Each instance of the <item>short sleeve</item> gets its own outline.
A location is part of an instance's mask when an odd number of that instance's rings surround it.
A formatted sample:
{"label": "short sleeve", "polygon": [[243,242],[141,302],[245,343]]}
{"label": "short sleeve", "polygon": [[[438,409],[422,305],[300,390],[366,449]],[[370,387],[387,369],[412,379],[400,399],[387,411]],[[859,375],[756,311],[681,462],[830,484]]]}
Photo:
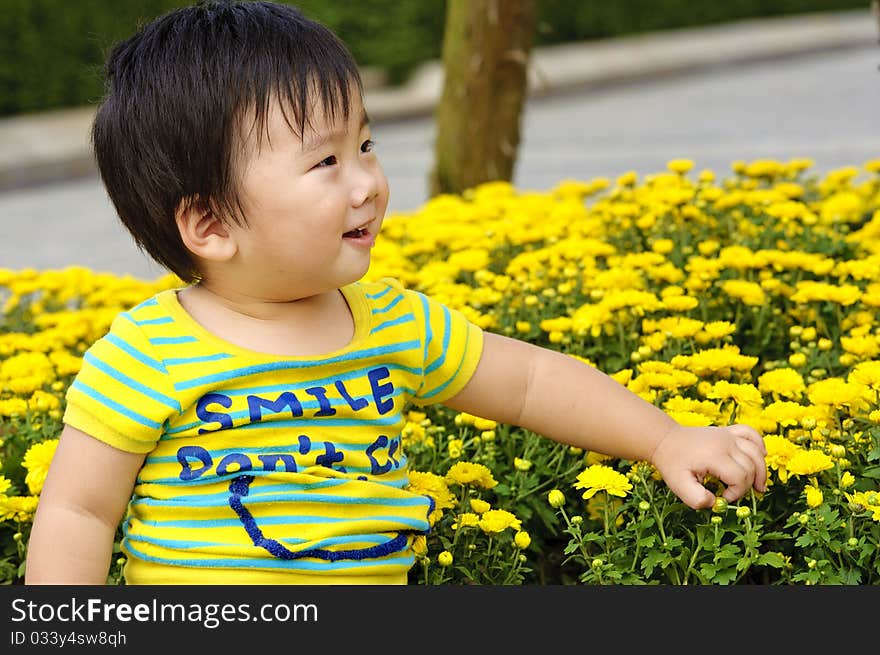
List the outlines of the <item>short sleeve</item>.
{"label": "short sleeve", "polygon": [[120,450],[135,453],[147,453],[152,450],[162,434],[165,420],[181,411],[179,401],[173,397],[173,387],[164,364],[157,358],[148,338],[128,312],[117,316],[106,335],[94,343],[84,354],[82,367],[67,392],[64,422]]}
{"label": "short sleeve", "polygon": [[441,403],[453,397],[462,390],[475,372],[482,352],[483,332],[481,328],[468,320],[462,312],[451,308],[417,291],[405,290],[415,316],[422,344],[423,373],[420,385],[411,401],[418,406]]}

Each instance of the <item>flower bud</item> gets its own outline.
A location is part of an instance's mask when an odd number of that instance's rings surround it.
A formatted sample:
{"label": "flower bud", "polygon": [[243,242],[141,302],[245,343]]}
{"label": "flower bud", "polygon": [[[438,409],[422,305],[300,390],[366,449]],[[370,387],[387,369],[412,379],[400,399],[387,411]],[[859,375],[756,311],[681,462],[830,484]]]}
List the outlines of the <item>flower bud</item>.
{"label": "flower bud", "polygon": [[736,516],[739,518],[746,518],[750,516],[751,512],[750,508],[747,506],[739,506],[736,510]]}
{"label": "flower bud", "polygon": [[583,523],[583,517],[578,515],[579,516],[573,516],[571,519],[571,523],[577,525],[579,525]]}
{"label": "flower bud", "polygon": [[597,569],[601,567],[604,563],[602,559],[600,558],[596,558],[592,560],[591,565],[592,569]]}
{"label": "flower bud", "polygon": [[639,504],[638,506],[641,511],[648,511],[650,508],[650,503],[646,501],[642,500]]}
{"label": "flower bud", "polygon": [[453,562],[453,557],[449,551],[445,551],[445,550],[438,555],[438,562],[441,566],[446,567],[450,566]]}
{"label": "flower bud", "polygon": [[712,507],[712,512],[717,514],[721,514],[727,510],[728,504],[727,500],[720,496],[716,497],[715,501]]}
{"label": "flower bud", "polygon": [[515,534],[514,538],[514,542],[517,548],[522,550],[526,549],[530,545],[531,541],[530,535],[524,531],[520,531]]}
{"label": "flower bud", "polygon": [[719,525],[722,521],[723,520],[721,516],[715,516],[711,517],[710,522],[715,525]]}
{"label": "flower bud", "polygon": [[558,508],[562,507],[565,503],[565,497],[563,493],[557,489],[553,489],[548,494],[548,503],[552,506],[550,507]]}
{"label": "flower bud", "polygon": [[848,541],[848,546],[852,547],[853,548],[858,546],[859,542],[855,537],[851,537]]}

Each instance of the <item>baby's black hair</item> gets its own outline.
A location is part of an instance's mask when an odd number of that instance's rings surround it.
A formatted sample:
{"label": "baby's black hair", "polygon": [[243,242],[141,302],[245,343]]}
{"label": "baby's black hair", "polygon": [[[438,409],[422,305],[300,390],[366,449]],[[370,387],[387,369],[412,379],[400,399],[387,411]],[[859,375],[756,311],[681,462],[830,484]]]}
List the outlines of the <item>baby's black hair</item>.
{"label": "baby's black hair", "polygon": [[332,31],[287,4],[259,1],[210,0],[169,12],[142,26],[135,35],[112,46],[105,65],[106,92],[96,114],[91,134],[97,166],[108,194],[120,218],[140,249],[186,282],[195,282],[200,274],[176,227],[175,213],[182,202],[241,225],[247,223],[239,194],[240,154],[254,128],[261,144],[271,103],[277,99],[292,130],[302,137],[309,122],[309,103],[319,102],[331,121],[348,120],[352,89],[363,92],[359,70],[349,50]]}

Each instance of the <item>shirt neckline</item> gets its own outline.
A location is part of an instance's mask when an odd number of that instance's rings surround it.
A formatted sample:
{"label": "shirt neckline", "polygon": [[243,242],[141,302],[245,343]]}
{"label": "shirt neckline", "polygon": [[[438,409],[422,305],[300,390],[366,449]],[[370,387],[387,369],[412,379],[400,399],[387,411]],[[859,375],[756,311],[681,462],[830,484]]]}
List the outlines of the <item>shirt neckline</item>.
{"label": "shirt neckline", "polygon": [[180,303],[177,293],[187,287],[179,287],[165,290],[156,295],[157,301],[177,323],[182,325],[201,341],[209,343],[219,350],[251,358],[258,358],[309,361],[325,359],[352,350],[368,336],[370,313],[364,290],[359,283],[355,282],[339,288],[350,310],[354,326],[354,334],[348,344],[337,350],[311,355],[289,355],[263,352],[237,345],[222,338],[209,331],[191,316]]}

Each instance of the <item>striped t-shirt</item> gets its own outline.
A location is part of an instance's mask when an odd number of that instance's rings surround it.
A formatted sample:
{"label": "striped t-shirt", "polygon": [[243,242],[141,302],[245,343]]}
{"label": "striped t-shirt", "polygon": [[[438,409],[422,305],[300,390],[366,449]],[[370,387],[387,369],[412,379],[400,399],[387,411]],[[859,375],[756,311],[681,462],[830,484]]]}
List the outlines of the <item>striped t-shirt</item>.
{"label": "striped t-shirt", "polygon": [[414,536],[428,532],[432,498],[407,491],[407,459],[400,446],[407,405],[442,403],[462,389],[475,370],[482,348],[482,331],[458,312],[386,278],[376,282],[357,282],[341,289],[354,317],[355,335],[347,347],[322,356],[284,357],[259,353],[230,344],[206,331],[180,306],[175,289],[164,291],[118,316],[107,333],[85,353],[82,369],[68,390],[65,422],[120,450],[146,454],[124,519],[122,550],[128,557],[125,574],[127,584],[242,584],[403,582],[415,559],[411,547]]}

